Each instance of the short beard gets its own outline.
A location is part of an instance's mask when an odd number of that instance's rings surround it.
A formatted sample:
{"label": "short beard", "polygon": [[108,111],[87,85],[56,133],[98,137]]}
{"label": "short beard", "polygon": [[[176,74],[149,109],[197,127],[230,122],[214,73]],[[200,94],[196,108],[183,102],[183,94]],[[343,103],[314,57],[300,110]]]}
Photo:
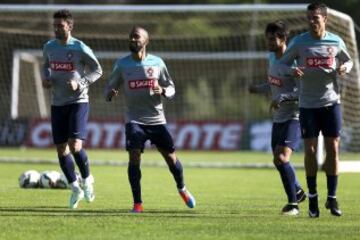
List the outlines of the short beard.
{"label": "short beard", "polygon": [[129,45],[129,49],[132,53],[136,53],[140,52],[141,48],[142,47],[131,45]]}
{"label": "short beard", "polygon": [[55,34],[55,38],[59,40],[66,40],[68,36],[67,36],[64,34]]}

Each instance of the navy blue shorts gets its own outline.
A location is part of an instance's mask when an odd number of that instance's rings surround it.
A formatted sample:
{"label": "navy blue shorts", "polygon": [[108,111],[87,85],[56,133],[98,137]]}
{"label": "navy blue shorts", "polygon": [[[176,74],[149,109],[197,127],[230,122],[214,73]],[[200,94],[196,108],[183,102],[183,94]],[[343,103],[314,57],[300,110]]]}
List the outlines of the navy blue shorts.
{"label": "navy blue shorts", "polygon": [[300,108],[300,117],[301,133],[303,138],[315,138],[319,136],[319,132],[321,131],[324,137],[339,137],[342,125],[342,121],[341,104],[336,104],[331,106],[319,108]]}
{"label": "navy blue shorts", "polygon": [[294,150],[298,149],[300,142],[300,125],[298,120],[288,120],[288,121],[281,123],[273,123],[272,130],[272,138],[271,142],[272,146],[272,150],[275,151],[276,146],[283,146],[288,147]]}
{"label": "navy blue shorts", "polygon": [[143,152],[146,140],[150,140],[157,148],[167,151],[171,153],[175,151],[173,140],[165,124],[157,125],[144,125],[130,122],[126,124],[125,129],[126,127],[126,150],[140,149]]}
{"label": "navy blue shorts", "polygon": [[78,104],[73,104],[62,106],[51,106],[51,124],[52,128],[53,140],[55,144],[59,144],[67,142],[69,138],[80,139],[84,140],[86,136],[86,127],[88,119],[89,109],[89,103],[76,103]]}

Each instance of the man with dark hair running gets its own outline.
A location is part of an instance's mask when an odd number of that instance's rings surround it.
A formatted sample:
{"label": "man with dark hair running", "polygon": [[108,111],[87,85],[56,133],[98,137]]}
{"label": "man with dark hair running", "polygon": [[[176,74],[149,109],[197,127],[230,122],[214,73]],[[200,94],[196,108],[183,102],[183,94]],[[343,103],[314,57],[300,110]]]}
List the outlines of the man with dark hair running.
{"label": "man with dark hair running", "polygon": [[298,203],[306,199],[306,195],[297,180],[295,171],[290,162],[290,158],[293,150],[297,149],[300,141],[300,136],[299,113],[297,104],[298,98],[298,93],[296,81],[292,75],[285,75],[279,74],[278,67],[279,69],[278,61],[283,55],[287,47],[288,31],[286,26],[281,20],[267,24],[265,34],[268,50],[270,51],[268,59],[269,64],[268,71],[268,80],[265,84],[254,85],[250,86],[250,92],[255,93],[262,93],[271,91],[272,99],[270,106],[273,116],[272,137],[271,142],[273,153],[273,162],[279,172],[288,199],[288,203],[283,207],[282,212],[285,215],[299,215]]}
{"label": "man with dark hair running", "polygon": [[[92,202],[95,197],[90,173],[88,157],[82,146],[86,135],[86,127],[88,119],[89,109],[89,98],[88,94],[89,86],[101,77],[102,73],[102,69],[97,59],[90,48],[81,41],[71,36],[71,32],[73,28],[74,22],[72,15],[68,10],[64,9],[54,13],[53,18],[53,26],[55,35],[55,39],[49,41],[44,45],[43,50],[44,63],[42,80],[43,88],[52,88],[51,121],[53,140],[56,146],[60,166],[70,185],[72,190],[69,204],[72,209],[77,208],[79,201],[85,198],[88,202]],[[83,179],[83,187],[79,186],[75,173],[75,166],[72,156],[73,156]]]}
{"label": "man with dark hair running", "polygon": [[[289,67],[288,72],[293,74],[300,79],[299,92],[300,121],[302,138],[304,139],[305,157],[305,166],[307,183],[309,191],[309,217],[314,218],[319,217],[320,213],[318,205],[317,179],[318,163],[317,159],[318,137],[321,130],[324,140],[326,154],[325,160],[322,167],[326,174],[328,195],[325,207],[330,210],[330,213],[335,216],[341,216],[342,212],[339,208],[336,193],[339,170],[339,154],[340,134],[342,123],[342,117],[340,101],[340,95],[338,82],[340,77],[350,72],[353,64],[344,42],[340,37],[330,32],[326,31],[326,24],[328,19],[327,6],[322,3],[316,2],[308,5],[307,10],[307,16],[309,27],[309,31],[295,37],[291,42],[283,57],[280,61]],[[295,60],[298,67],[291,68]]]}

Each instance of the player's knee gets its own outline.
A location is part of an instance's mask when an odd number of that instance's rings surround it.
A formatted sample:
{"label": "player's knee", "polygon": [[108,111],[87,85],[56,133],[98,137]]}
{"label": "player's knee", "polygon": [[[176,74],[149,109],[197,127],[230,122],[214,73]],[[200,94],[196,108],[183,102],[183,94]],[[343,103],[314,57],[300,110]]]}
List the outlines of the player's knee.
{"label": "player's knee", "polygon": [[275,165],[280,165],[285,163],[289,161],[291,154],[292,151],[289,148],[281,146],[277,146],[274,153],[274,157],[273,161]]}
{"label": "player's knee", "polygon": [[171,165],[175,165],[177,160],[177,156],[176,156],[175,152],[170,152],[166,150],[160,149],[159,150],[159,151],[169,166]]}
{"label": "player's knee", "polygon": [[176,154],[174,152],[172,153],[168,152],[164,152],[163,154],[164,158],[169,159],[167,160],[171,160],[175,162],[176,162],[177,158]]}
{"label": "player's knee", "polygon": [[273,163],[277,166],[287,163],[289,160],[289,158],[284,154],[278,154],[274,156]]}
{"label": "player's knee", "polygon": [[306,156],[310,159],[316,159],[316,151],[306,151],[304,152],[305,156]]}
{"label": "player's knee", "polygon": [[70,153],[69,148],[67,144],[68,143],[65,143],[61,144],[57,144],[56,147],[58,156],[65,156],[69,154]]}
{"label": "player's knee", "polygon": [[129,153],[129,160],[130,164],[137,165],[139,165],[141,161],[141,150],[140,150],[134,149],[136,150],[130,150]]}
{"label": "player's knee", "polygon": [[80,152],[82,148],[82,141],[78,139],[70,139],[72,140],[68,140],[70,141],[68,142],[71,153],[74,153],[72,154]]}
{"label": "player's knee", "polygon": [[305,139],[304,144],[304,151],[306,155],[316,155],[317,149],[317,138],[312,138],[308,139]]}
{"label": "player's knee", "polygon": [[339,154],[339,150],[338,143],[336,142],[330,142],[330,143],[326,141],[325,142],[326,155],[330,158],[337,158],[338,154]]}
{"label": "player's knee", "polygon": [[306,155],[316,155],[317,150],[316,146],[307,146],[309,147],[305,147],[304,151]]}

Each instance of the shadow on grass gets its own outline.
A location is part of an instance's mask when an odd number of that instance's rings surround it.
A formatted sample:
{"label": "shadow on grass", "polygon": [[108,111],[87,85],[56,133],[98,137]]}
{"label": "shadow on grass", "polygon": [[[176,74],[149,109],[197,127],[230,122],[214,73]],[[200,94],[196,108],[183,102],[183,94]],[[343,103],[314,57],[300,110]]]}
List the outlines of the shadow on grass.
{"label": "shadow on grass", "polygon": [[66,207],[60,206],[35,206],[33,207],[0,207],[0,216],[63,216],[72,216],[87,217],[110,216],[120,216],[118,215],[127,216],[139,216],[148,217],[152,215],[157,216],[161,215],[165,217],[167,216],[178,217],[176,216],[187,217],[196,217],[196,212],[189,210],[182,210],[184,211],[176,210],[148,210],[144,213],[138,214],[131,213],[129,209],[91,209],[93,210],[77,208],[73,210]]}
{"label": "shadow on grass", "polygon": [[156,217],[171,218],[187,218],[191,219],[196,218],[233,218],[245,217],[238,213],[218,213],[220,214],[212,213],[206,213],[188,209],[184,210],[172,210],[164,209],[166,210],[154,209],[146,209],[144,213],[140,213],[135,214],[130,212],[129,209],[91,209],[93,210],[79,208],[74,210],[68,209],[67,207],[59,206],[35,206],[31,207],[0,207],[0,217],[4,216],[9,217],[28,217],[26,216],[35,217],[59,217],[63,216],[84,217],[131,217],[152,218]]}

